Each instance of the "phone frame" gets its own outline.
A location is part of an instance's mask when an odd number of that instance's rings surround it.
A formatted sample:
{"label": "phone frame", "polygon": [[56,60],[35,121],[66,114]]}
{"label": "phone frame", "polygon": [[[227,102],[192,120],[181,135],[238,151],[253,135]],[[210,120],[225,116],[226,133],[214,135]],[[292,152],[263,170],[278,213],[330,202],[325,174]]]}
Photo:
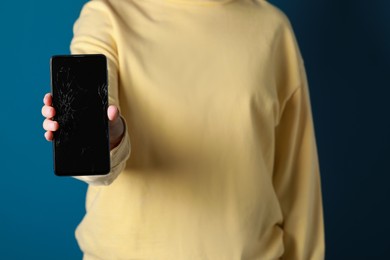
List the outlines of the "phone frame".
{"label": "phone frame", "polygon": [[[74,171],[70,172],[66,171],[61,171],[56,163],[56,145],[54,138],[52,142],[53,166],[53,170],[56,176],[64,177],[75,176],[87,176],[102,175],[106,175],[110,172],[111,168],[110,155],[110,136],[109,121],[107,115],[107,143],[108,155],[106,163],[107,163],[107,168],[103,169],[95,169],[92,171]],[[105,61],[105,78],[107,89],[107,100],[106,105],[107,103],[106,112],[109,105],[108,102],[108,90],[109,92],[108,85],[109,83],[107,59],[105,55],[101,54],[65,54],[61,55],[55,55],[51,56],[50,61],[50,80],[52,100],[54,99],[53,94],[53,60],[59,58],[74,59],[72,58],[79,59],[91,57],[102,57]]]}

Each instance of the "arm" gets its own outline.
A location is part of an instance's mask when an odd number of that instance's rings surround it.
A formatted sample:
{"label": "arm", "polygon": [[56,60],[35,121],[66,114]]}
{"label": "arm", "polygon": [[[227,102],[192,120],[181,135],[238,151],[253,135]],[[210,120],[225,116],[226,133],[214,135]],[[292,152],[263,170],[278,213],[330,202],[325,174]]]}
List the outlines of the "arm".
{"label": "arm", "polygon": [[274,188],[278,198],[283,217],[284,243],[285,251],[282,259],[295,260],[320,260],[324,259],[325,250],[323,214],[319,162],[312,114],[307,76],[297,42],[290,23],[284,15],[284,26],[281,30],[275,50],[275,61],[276,82],[280,96],[279,105],[279,111],[275,129],[275,151],[273,177]]}
{"label": "arm", "polygon": [[[118,92],[118,61],[116,45],[113,35],[113,29],[111,17],[112,13],[110,12],[109,7],[106,2],[94,0],[86,3],[82,9],[79,17],[76,21],[73,28],[74,35],[70,46],[71,54],[79,54],[98,53],[103,54],[107,57],[107,61],[109,81],[108,91],[109,97],[109,105],[114,105],[118,108],[120,116],[120,107]],[[123,131],[122,138],[116,141],[111,147],[110,155],[111,159],[111,170],[109,174],[100,176],[75,176],[73,177],[92,185],[108,185],[113,182],[124,168],[127,160],[130,155],[131,149],[126,121],[124,117],[120,117],[119,124],[123,124]],[[113,132],[115,126],[110,125],[110,132]]]}
{"label": "arm", "polygon": [[310,107],[307,84],[296,89],[285,105],[280,123],[276,128],[276,146],[274,176],[274,182],[275,190],[278,196],[284,219],[283,221],[284,239],[285,250],[284,259],[295,260],[305,259],[310,260],[324,259],[324,230],[321,191],[319,167],[315,137]]}

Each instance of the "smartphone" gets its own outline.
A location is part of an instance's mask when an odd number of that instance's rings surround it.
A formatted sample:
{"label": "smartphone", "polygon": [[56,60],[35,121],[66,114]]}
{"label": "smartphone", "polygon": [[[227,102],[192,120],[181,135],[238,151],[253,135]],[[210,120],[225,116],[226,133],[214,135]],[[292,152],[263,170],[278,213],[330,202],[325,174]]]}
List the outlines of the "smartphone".
{"label": "smartphone", "polygon": [[53,149],[54,173],[58,176],[70,176],[103,175],[110,172],[109,122],[107,114],[108,102],[108,90],[107,61],[105,56],[101,54],[86,54],[84,55],[56,55],[51,57],[50,64],[51,83],[52,105],[55,109],[56,113],[53,119],[59,123],[59,129],[54,132]]}

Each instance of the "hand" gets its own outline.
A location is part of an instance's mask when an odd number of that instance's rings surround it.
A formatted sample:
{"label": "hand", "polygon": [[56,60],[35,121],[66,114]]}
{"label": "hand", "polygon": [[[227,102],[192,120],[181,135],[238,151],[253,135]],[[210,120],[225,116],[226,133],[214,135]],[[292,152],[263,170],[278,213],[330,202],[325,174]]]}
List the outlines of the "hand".
{"label": "hand", "polygon": [[[114,148],[119,144],[123,137],[124,133],[124,123],[120,116],[118,108],[114,105],[110,105],[107,110],[108,120],[109,118],[110,138],[110,151]],[[46,131],[44,135],[47,141],[53,141],[53,132],[58,130],[60,126],[59,126],[58,122],[52,119],[55,115],[56,111],[52,106],[52,97],[50,93],[47,93],[44,97],[43,101],[44,105],[42,108],[42,115],[46,118],[43,122],[43,127]]]}

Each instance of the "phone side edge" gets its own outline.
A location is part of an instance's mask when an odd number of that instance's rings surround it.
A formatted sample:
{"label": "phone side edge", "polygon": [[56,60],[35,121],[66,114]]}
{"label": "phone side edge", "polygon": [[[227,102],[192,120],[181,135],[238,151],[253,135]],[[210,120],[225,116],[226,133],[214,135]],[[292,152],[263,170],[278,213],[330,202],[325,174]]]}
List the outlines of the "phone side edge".
{"label": "phone side edge", "polygon": [[[53,95],[54,91],[53,90],[54,86],[53,81],[53,62],[58,56],[59,55],[55,55],[50,57],[50,93],[52,97],[52,103],[53,101]],[[60,174],[59,174],[58,170],[56,167],[56,150],[55,143],[54,132],[53,134],[52,147],[52,153],[53,167],[53,171],[56,176],[64,176]]]}

